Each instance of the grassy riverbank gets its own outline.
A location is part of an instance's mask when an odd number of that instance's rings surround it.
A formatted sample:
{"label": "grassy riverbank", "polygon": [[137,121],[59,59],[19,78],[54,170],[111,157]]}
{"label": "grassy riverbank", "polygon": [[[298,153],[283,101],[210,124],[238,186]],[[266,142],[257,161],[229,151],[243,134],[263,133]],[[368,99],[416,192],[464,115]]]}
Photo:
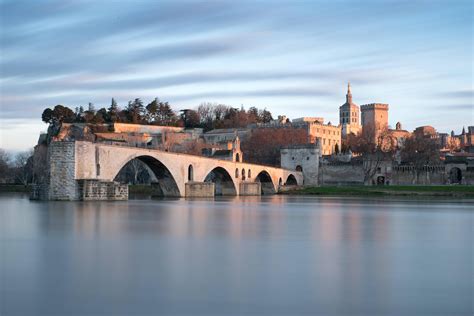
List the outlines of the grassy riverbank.
{"label": "grassy riverbank", "polygon": [[306,187],[288,191],[282,194],[299,195],[347,195],[351,196],[378,195],[400,195],[405,196],[409,195],[428,196],[437,196],[474,197],[474,186],[467,186],[463,185],[451,186],[445,185],[447,186],[334,186],[312,187]]}
{"label": "grassy riverbank", "polygon": [[24,186],[26,185],[7,184],[0,184],[0,192],[29,192],[31,191],[31,187],[30,185]]}

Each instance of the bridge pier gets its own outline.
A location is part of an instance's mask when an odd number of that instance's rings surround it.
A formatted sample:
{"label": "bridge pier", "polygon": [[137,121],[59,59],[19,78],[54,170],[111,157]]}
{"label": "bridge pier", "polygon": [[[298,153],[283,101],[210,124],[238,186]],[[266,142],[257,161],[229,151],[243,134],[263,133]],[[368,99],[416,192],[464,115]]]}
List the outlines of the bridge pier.
{"label": "bridge pier", "polygon": [[185,197],[214,197],[215,193],[215,183],[211,182],[187,182],[185,185]]}
{"label": "bridge pier", "polygon": [[241,196],[260,196],[261,194],[261,183],[259,182],[242,182],[240,183],[239,194]]}

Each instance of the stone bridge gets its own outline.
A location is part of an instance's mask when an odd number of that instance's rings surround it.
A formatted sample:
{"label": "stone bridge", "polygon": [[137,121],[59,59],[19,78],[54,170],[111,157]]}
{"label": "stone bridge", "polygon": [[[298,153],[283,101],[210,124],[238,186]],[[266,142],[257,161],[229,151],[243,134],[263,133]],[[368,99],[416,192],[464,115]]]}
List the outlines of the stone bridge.
{"label": "stone bridge", "polygon": [[169,152],[151,149],[128,147],[81,141],[73,142],[52,142],[48,149],[49,175],[47,183],[34,189],[33,198],[42,199],[65,200],[103,200],[128,199],[128,186],[114,181],[121,169],[129,162],[134,159],[138,159],[145,163],[156,178],[155,188],[159,195],[179,197],[208,197],[216,195],[250,195],[271,194],[277,192],[283,185],[301,185],[303,181],[303,172],[241,162],[237,162]]}

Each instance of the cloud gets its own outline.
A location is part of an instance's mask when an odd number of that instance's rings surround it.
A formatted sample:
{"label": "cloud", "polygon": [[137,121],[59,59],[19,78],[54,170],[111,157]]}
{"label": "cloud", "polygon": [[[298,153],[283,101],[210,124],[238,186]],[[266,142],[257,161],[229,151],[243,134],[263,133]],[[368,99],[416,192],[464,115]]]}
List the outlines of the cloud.
{"label": "cloud", "polygon": [[474,96],[474,90],[464,89],[466,90],[457,90],[446,92],[440,93],[436,95],[438,96],[448,98],[457,98],[468,99],[468,98],[472,99]]}

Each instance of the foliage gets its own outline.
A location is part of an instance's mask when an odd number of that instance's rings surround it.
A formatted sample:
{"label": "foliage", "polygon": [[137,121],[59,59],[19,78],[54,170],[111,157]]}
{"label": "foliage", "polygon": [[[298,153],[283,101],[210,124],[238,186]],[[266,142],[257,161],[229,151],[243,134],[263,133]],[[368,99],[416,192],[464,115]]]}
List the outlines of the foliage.
{"label": "foliage", "polygon": [[307,143],[307,130],[303,128],[293,128],[289,129],[283,128],[263,128],[261,129],[255,129],[249,138],[241,143],[241,148],[244,154],[245,162],[264,164],[276,166],[280,166],[280,150],[282,146],[301,144]]}
{"label": "foliage", "polygon": [[394,139],[392,137],[387,127],[377,129],[372,126],[365,126],[358,135],[350,134],[347,140],[347,148],[353,152],[362,156],[363,160],[364,176],[364,183],[368,183],[373,178],[384,161],[392,161],[397,150]]}
{"label": "foliage", "polygon": [[435,164],[439,163],[440,152],[439,154],[440,146],[438,140],[418,134],[414,134],[406,139],[403,147],[401,150],[401,156],[402,162],[413,165],[419,168],[430,164]]}
{"label": "foliage", "polygon": [[128,102],[125,108],[121,109],[113,97],[108,108],[104,107],[96,110],[94,104],[89,103],[85,111],[83,106],[76,107],[74,112],[66,106],[59,105],[55,106],[53,110],[49,108],[45,109],[42,115],[42,120],[46,123],[57,126],[63,123],[73,123],[108,124],[116,122],[140,124],[144,124],[168,126],[183,126],[187,128],[201,127],[205,131],[221,128],[234,128],[245,127],[250,124],[261,123],[267,123],[273,120],[271,112],[266,109],[259,109],[255,107],[250,107],[247,112],[242,106],[240,110],[224,104],[208,103],[201,103],[196,110],[192,109],[184,109],[179,117],[169,103],[160,101],[157,97],[145,106],[140,97]]}

